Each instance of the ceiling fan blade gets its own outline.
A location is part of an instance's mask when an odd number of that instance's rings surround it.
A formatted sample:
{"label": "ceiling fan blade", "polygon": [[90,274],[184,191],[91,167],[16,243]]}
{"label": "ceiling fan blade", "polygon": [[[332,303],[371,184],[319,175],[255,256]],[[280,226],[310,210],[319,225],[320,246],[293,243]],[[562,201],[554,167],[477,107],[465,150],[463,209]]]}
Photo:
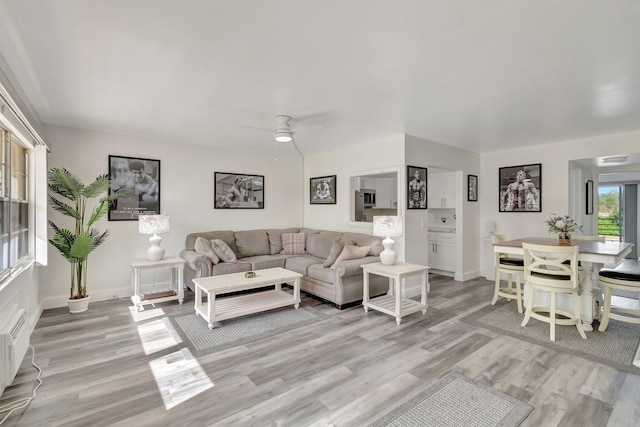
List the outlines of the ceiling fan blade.
{"label": "ceiling fan blade", "polygon": [[268,132],[272,133],[273,131],[273,129],[269,129],[256,127],[252,126],[244,125],[237,125],[237,127],[239,127],[256,130]]}

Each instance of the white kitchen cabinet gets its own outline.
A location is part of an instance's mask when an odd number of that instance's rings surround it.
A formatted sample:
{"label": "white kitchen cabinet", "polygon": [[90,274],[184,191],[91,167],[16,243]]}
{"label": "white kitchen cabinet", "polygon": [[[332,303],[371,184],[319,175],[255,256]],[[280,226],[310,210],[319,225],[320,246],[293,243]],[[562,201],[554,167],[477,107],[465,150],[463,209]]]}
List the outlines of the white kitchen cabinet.
{"label": "white kitchen cabinet", "polygon": [[456,268],[456,233],[428,232],[428,264],[431,268],[444,271],[455,272]]}
{"label": "white kitchen cabinet", "polygon": [[397,208],[397,185],[395,180],[388,178],[377,178],[375,186],[376,192],[376,208]]}
{"label": "white kitchen cabinet", "polygon": [[450,172],[446,173],[428,174],[428,208],[456,208],[456,176],[455,172]]}

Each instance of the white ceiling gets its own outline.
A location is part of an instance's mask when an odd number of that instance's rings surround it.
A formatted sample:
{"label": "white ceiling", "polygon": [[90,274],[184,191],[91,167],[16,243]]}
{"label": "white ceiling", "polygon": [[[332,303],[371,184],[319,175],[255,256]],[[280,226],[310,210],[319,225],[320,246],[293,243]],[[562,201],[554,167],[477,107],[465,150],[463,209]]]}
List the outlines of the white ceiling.
{"label": "white ceiling", "polygon": [[0,50],[40,120],[49,124],[130,134],[165,140],[272,151],[275,143],[271,133],[239,126],[273,129],[276,114],[292,115],[296,141],[305,156],[402,133],[480,152],[640,129],[640,2],[636,0],[480,0],[263,0],[0,0]]}

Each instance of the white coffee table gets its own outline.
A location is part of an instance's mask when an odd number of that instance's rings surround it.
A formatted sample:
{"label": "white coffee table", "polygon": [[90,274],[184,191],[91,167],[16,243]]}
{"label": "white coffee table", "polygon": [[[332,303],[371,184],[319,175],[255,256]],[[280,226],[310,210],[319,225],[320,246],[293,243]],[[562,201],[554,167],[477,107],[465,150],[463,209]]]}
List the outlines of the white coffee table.
{"label": "white coffee table", "polygon": [[[213,322],[264,311],[289,305],[293,305],[297,309],[300,303],[300,282],[301,274],[279,267],[254,271],[256,276],[252,278],[245,278],[244,272],[193,279],[195,286],[195,312],[207,321],[209,329],[213,329]],[[274,289],[263,291],[218,298],[217,297],[223,294],[240,291],[267,287],[276,285]],[[281,283],[288,283],[293,284],[293,296],[281,289]],[[207,295],[207,301],[203,302],[203,295]]]}

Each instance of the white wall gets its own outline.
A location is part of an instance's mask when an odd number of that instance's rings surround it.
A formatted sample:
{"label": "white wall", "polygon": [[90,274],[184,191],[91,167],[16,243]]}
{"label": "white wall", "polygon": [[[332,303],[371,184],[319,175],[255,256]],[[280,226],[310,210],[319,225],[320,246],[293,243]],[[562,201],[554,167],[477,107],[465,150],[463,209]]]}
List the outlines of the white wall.
{"label": "white wall", "polygon": [[[161,160],[161,213],[171,215],[171,232],[162,236],[167,256],[177,256],[183,247],[186,235],[191,232],[211,230],[244,230],[258,228],[281,228],[304,225],[302,201],[305,193],[302,160],[274,160],[262,153],[228,150],[213,147],[153,140],[121,135],[102,133],[59,127],[46,127],[45,132],[53,147],[49,160],[49,167],[64,167],[76,174],[85,182],[91,182],[98,174],[108,173],[108,155],[116,155],[157,159]],[[145,258],[149,237],[138,234],[138,221],[108,221],[104,219],[97,228],[110,230],[110,236],[89,258],[89,278],[88,289],[93,301],[130,296],[130,258]],[[265,175],[265,209],[213,209],[214,175],[215,171]],[[55,249],[49,250],[49,266],[43,269],[41,284],[45,308],[65,305],[68,297],[69,266]],[[55,222],[71,221],[50,209],[49,215]]]}
{"label": "white wall", "polygon": [[[595,157],[638,153],[640,145],[640,131],[615,134],[583,139],[567,141],[481,154],[481,175],[479,179],[481,217],[482,231],[487,221],[495,221],[497,225],[497,233],[506,234],[508,238],[518,238],[532,236],[549,236],[544,222],[552,212],[562,215],[569,212],[571,197],[569,191],[569,161]],[[542,163],[541,213],[532,213],[498,212],[498,168],[529,164]],[[481,245],[483,271],[491,268],[490,253]],[[594,191],[597,191],[597,180],[594,178]]]}
{"label": "white wall", "polygon": [[[365,175],[377,170],[389,168],[400,168],[404,163],[404,135],[397,135],[370,142],[363,146],[351,146],[341,150],[305,158],[304,183],[304,216],[305,226],[310,228],[343,231],[361,232],[371,234],[372,224],[349,224],[350,201],[349,186],[349,177],[353,175]],[[335,205],[311,205],[309,201],[309,178],[327,175],[337,175],[337,196]]]}
{"label": "white wall", "polygon": [[[478,253],[478,247],[480,232],[480,223],[479,218],[480,206],[479,202],[467,202],[467,174],[479,175],[479,182],[483,182],[483,177],[480,173],[480,154],[412,136],[406,135],[406,164],[414,166],[433,167],[459,172],[456,175],[457,196],[456,203],[457,252],[455,280],[468,280],[481,274]],[[426,265],[428,260],[427,229],[421,224],[428,224],[428,211],[416,210],[407,210],[406,241],[407,261]],[[479,191],[479,198],[482,199],[483,193]]]}

